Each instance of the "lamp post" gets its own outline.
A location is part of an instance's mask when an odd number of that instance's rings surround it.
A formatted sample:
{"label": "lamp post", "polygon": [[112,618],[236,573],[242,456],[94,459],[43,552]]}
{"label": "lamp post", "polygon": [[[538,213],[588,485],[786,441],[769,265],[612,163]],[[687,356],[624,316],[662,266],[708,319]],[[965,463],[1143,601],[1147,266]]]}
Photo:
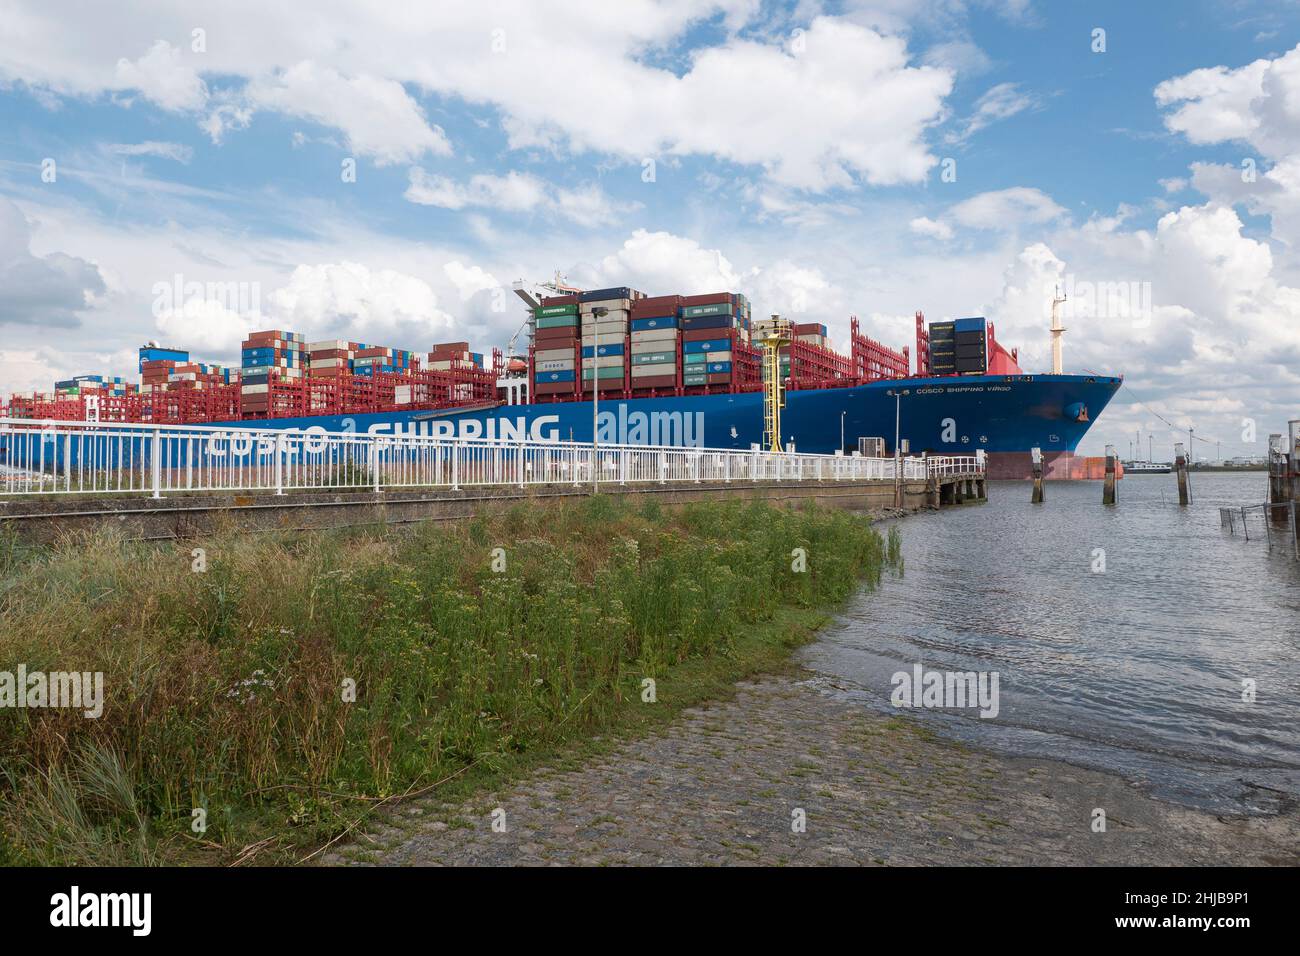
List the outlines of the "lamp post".
{"label": "lamp post", "polygon": [[597,452],[598,448],[598,383],[599,321],[608,313],[608,309],[604,307],[593,307],[592,311],[593,323],[593,350],[592,363],[593,400],[592,477],[592,493],[596,494],[598,490],[599,461]]}
{"label": "lamp post", "polygon": [[845,419],[846,411],[841,411],[841,443],[840,448],[842,454],[845,450]]}
{"label": "lamp post", "polygon": [[895,507],[902,507],[902,482],[901,477],[902,463],[900,447],[901,397],[910,393],[907,389],[901,390],[889,389],[886,394],[896,398],[896,424],[894,450],[895,468]]}
{"label": "lamp post", "polygon": [[887,396],[895,397],[896,401],[896,424],[894,450],[897,459],[900,442],[901,397],[909,394],[909,390],[897,390],[891,389],[886,392]]}

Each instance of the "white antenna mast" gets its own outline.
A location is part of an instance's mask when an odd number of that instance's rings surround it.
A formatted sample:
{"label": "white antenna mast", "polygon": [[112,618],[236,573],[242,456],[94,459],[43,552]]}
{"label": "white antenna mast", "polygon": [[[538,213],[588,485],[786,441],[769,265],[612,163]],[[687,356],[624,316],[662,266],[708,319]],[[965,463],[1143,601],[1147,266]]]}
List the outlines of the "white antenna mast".
{"label": "white antenna mast", "polygon": [[1059,286],[1055,289],[1051,315],[1052,357],[1052,374],[1063,374],[1062,344],[1061,337],[1066,330],[1061,324],[1059,306],[1067,300],[1067,296],[1061,296]]}

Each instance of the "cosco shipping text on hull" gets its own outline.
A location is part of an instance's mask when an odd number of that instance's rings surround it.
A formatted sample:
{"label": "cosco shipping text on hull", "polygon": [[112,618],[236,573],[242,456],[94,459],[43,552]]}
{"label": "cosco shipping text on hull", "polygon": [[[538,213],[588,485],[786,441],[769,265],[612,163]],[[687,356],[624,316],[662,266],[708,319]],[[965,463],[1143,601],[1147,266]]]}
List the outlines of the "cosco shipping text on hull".
{"label": "cosco shipping text on hull", "polygon": [[[1072,452],[1120,386],[1119,378],[1066,375],[976,376],[895,379],[855,387],[789,391],[782,417],[782,441],[804,452],[831,453],[840,448],[855,449],[859,437],[881,437],[892,450],[897,412],[899,437],[909,441],[913,452],[983,449],[988,452],[1025,454],[1036,446],[1046,454]],[[533,405],[513,405],[475,410],[416,411],[218,423],[218,427],[243,427],[507,440],[590,441],[592,436],[592,404],[581,401]],[[603,401],[599,405],[599,441],[607,443],[748,449],[763,438],[763,395],[758,392]]]}

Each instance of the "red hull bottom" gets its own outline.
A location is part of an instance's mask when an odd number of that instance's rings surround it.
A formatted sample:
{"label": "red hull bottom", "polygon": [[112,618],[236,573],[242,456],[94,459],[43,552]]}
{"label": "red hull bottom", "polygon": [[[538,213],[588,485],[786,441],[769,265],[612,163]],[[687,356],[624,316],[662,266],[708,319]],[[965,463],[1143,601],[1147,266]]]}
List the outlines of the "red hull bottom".
{"label": "red hull bottom", "polygon": [[[1048,480],[1101,480],[1105,478],[1105,456],[1078,456],[1071,452],[1057,452],[1044,454],[1044,477]],[[988,479],[993,480],[1028,480],[1033,478],[1031,453],[1012,453],[1002,452],[988,454]],[[1123,477],[1122,465],[1117,462],[1118,477]]]}

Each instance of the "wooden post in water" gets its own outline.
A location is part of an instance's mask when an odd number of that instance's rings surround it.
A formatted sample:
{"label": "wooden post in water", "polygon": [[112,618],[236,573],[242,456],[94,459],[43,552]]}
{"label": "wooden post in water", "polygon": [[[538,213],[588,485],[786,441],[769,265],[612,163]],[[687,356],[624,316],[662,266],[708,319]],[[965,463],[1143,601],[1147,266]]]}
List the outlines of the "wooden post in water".
{"label": "wooden post in water", "polygon": [[1297,501],[1300,497],[1300,462],[1300,420],[1293,420],[1288,423],[1288,437],[1285,461],[1286,476],[1282,484],[1288,504],[1293,552],[1298,560],[1300,558],[1300,527],[1297,523]]}
{"label": "wooden post in water", "polygon": [[1300,420],[1293,420],[1288,423],[1287,472],[1284,488],[1288,500],[1295,501],[1300,499]]}
{"label": "wooden post in water", "polygon": [[1272,504],[1283,504],[1289,499],[1286,490],[1286,476],[1288,461],[1286,446],[1283,435],[1279,433],[1274,433],[1269,436],[1268,450],[1269,464],[1269,485],[1267,503]]}
{"label": "wooden post in water", "polygon": [[1184,445],[1180,442],[1175,444],[1175,470],[1177,477],[1180,506],[1185,507],[1189,505],[1191,500],[1187,457],[1184,449]]}
{"label": "wooden post in water", "polygon": [[1117,501],[1116,453],[1113,445],[1107,445],[1105,451],[1105,475],[1103,493],[1103,505],[1115,505]]}
{"label": "wooden post in water", "polygon": [[1044,494],[1043,473],[1044,468],[1041,448],[1036,447],[1031,450],[1033,483],[1033,489],[1031,499],[1031,503],[1039,504],[1044,503],[1045,498]]}

